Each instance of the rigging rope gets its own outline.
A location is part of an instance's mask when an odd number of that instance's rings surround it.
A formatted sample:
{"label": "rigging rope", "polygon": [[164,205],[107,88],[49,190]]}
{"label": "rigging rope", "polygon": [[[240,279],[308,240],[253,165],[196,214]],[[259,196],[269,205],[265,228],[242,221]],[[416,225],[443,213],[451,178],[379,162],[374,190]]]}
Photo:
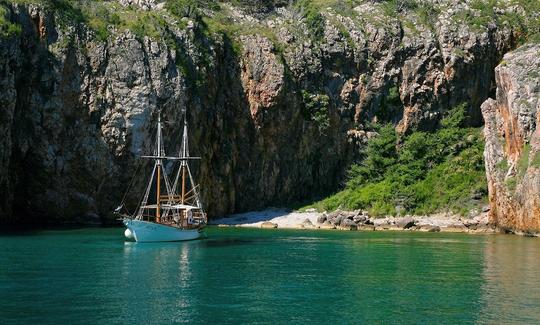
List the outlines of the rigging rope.
{"label": "rigging rope", "polygon": [[137,165],[137,167],[129,183],[125,193],[121,201],[120,206],[120,207],[124,207],[124,210],[128,213],[126,214],[130,214],[129,210],[124,206],[127,196],[128,195],[136,177],[140,168],[142,165],[142,160],[139,159]]}

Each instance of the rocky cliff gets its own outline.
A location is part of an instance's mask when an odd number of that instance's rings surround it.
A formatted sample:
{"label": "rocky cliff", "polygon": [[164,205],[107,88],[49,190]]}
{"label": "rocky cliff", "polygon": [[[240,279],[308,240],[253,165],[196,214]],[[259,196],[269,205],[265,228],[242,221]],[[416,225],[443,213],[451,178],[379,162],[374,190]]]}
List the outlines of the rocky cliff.
{"label": "rocky cliff", "polygon": [[[65,1],[59,7],[13,2],[5,5],[4,20],[20,26],[20,32],[3,33],[0,42],[0,223],[38,223],[80,220],[107,220],[135,172],[145,168],[138,165],[137,155],[147,152],[152,141],[157,109],[161,109],[166,124],[167,148],[173,153],[178,147],[181,113],[186,109],[192,132],[192,152],[204,158],[196,168],[209,213],[214,215],[284,204],[328,193],[338,188],[346,167],[356,156],[368,136],[370,122],[393,122],[402,134],[414,129],[434,129],[443,113],[461,102],[469,102],[470,124],[482,124],[479,106],[494,89],[494,69],[504,53],[514,46],[516,33],[507,22],[493,18],[481,24],[467,22],[465,13],[477,14],[477,10],[460,1],[431,1],[414,7],[389,7],[385,2],[363,1],[353,7],[333,6],[317,11],[303,5],[268,5],[261,13],[224,2],[193,13],[194,8],[178,9],[160,1],[123,1],[95,2],[96,8],[78,8]],[[517,159],[530,128],[513,137],[509,161]],[[135,194],[127,201],[136,202]],[[103,23],[98,17],[108,17]]]}
{"label": "rocky cliff", "polygon": [[536,127],[540,121],[540,46],[530,46],[521,47],[517,50],[506,55],[501,63],[496,69],[496,78],[497,84],[496,99],[488,99],[482,106],[482,112],[485,119],[485,127],[484,131],[486,140],[485,155],[486,170],[488,181],[490,205],[490,221],[504,229],[525,233],[540,233],[540,130]]}

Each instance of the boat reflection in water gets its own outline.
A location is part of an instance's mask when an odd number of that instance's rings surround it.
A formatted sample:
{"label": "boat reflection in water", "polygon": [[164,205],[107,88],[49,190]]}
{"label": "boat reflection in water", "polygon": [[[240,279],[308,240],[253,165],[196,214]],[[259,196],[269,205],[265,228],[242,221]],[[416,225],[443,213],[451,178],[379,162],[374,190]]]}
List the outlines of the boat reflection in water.
{"label": "boat reflection in water", "polygon": [[198,313],[205,312],[201,309],[204,304],[198,301],[198,295],[192,291],[201,280],[194,271],[198,266],[200,259],[195,252],[200,249],[200,241],[192,241],[190,242],[174,242],[146,243],[142,245],[136,242],[125,242],[123,252],[122,287],[121,292],[130,292],[129,303],[122,310],[127,319],[136,319],[144,323],[152,323],[157,319],[169,319],[174,316],[171,322],[179,322],[183,319],[196,319]]}

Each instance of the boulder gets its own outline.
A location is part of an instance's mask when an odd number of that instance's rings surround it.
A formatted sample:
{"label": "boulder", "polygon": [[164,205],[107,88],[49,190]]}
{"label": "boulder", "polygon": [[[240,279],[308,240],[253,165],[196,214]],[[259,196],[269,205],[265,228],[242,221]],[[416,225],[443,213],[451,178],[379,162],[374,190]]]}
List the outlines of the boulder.
{"label": "boulder", "polygon": [[335,225],[340,225],[343,220],[347,218],[343,215],[339,215],[333,219],[332,222]]}
{"label": "boulder", "polygon": [[465,225],[457,223],[455,224],[451,224],[445,227],[441,228],[441,231],[448,232],[454,232],[459,233],[464,232],[468,232],[468,229]]}
{"label": "boulder", "polygon": [[408,229],[414,226],[415,224],[415,222],[413,218],[409,217],[404,217],[396,220],[396,222],[395,222],[397,226],[403,229]]}
{"label": "boulder", "polygon": [[421,224],[410,228],[416,231],[427,232],[438,232],[440,231],[440,227],[432,224]]}
{"label": "boulder", "polygon": [[354,222],[358,224],[359,223],[364,223],[368,218],[366,216],[362,215],[356,215],[353,219]]}
{"label": "boulder", "polygon": [[327,220],[327,215],[325,214],[320,215],[317,219],[317,223],[322,224]]}
{"label": "boulder", "polygon": [[427,228],[427,232],[440,232],[441,230],[439,226],[430,226]]}
{"label": "boulder", "polygon": [[386,218],[377,218],[373,220],[373,224],[376,226],[388,225],[390,223],[388,219]]}
{"label": "boulder", "polygon": [[275,223],[270,222],[266,221],[268,222],[263,222],[260,227],[264,229],[271,229],[278,228],[278,225]]}
{"label": "boulder", "polygon": [[307,218],[302,222],[301,226],[304,228],[309,229],[316,228],[316,227],[311,221],[309,218]]}
{"label": "boulder", "polygon": [[329,213],[328,213],[327,217],[329,218],[327,219],[334,219],[339,216],[342,212],[341,210],[336,210],[334,211],[333,211]]}
{"label": "boulder", "polygon": [[340,224],[341,227],[348,227],[355,226],[356,228],[356,223],[352,220],[347,218],[346,218],[342,219],[342,220]]}

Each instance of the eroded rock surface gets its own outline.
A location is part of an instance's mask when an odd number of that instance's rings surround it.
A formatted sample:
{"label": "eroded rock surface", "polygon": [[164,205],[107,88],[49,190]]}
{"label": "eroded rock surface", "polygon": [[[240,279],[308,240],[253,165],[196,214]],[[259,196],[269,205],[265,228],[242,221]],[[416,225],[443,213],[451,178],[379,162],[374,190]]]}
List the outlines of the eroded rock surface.
{"label": "eroded rock surface", "polygon": [[528,45],[506,55],[501,63],[496,69],[497,92],[496,99],[488,99],[482,106],[482,112],[486,123],[484,131],[486,140],[486,145],[484,154],[488,181],[490,205],[490,222],[502,228],[518,232],[529,233],[540,233],[540,130],[536,127],[540,121],[540,46]]}

